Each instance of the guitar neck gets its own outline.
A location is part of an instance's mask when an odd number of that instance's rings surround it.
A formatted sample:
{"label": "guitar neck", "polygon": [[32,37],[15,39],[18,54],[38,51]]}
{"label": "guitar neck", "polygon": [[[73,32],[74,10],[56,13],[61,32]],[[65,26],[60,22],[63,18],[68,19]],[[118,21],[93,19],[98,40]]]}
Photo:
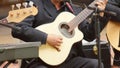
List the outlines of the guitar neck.
{"label": "guitar neck", "polygon": [[[69,26],[72,28],[69,30],[72,30],[81,23],[83,22],[81,21],[83,21],[95,11],[88,8],[86,8],[78,14],[74,19],[69,22]],[[95,1],[94,1],[88,6],[91,7],[95,7]]]}
{"label": "guitar neck", "polygon": [[5,18],[1,20],[0,21],[0,25],[4,26],[9,27],[7,23],[8,23],[7,19]]}
{"label": "guitar neck", "polygon": [[3,19],[2,20],[1,18],[0,23],[5,24],[9,23],[7,22],[9,21],[5,18]]}
{"label": "guitar neck", "polygon": [[18,29],[18,28],[13,26],[9,24],[7,23],[9,23],[7,19],[5,18],[1,20],[0,21],[0,25],[10,28],[14,29]]}
{"label": "guitar neck", "polygon": [[[88,9],[90,8],[85,8],[83,11],[76,16],[76,19],[80,19],[76,21],[78,22],[77,23],[79,24],[84,20],[91,14],[92,14],[94,10]],[[94,7],[94,2],[96,1],[92,2],[89,6],[90,7]]]}

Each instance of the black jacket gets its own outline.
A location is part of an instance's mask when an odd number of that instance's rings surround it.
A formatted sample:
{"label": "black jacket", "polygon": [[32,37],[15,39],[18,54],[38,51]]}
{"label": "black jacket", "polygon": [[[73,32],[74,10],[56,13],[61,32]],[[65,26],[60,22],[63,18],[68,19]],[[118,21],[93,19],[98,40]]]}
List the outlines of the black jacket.
{"label": "black jacket", "polygon": [[[41,41],[42,43],[46,43],[47,34],[43,32],[39,31],[35,29],[34,28],[40,25],[54,21],[57,16],[60,12],[66,11],[70,12],[69,8],[64,4],[66,3],[63,3],[63,5],[59,11],[56,10],[54,5],[52,4],[50,0],[32,0],[37,7],[38,7],[38,11],[39,11],[37,15],[35,16],[31,16],[25,19],[25,20],[15,26],[18,26],[22,28],[20,31],[16,30],[13,29],[12,32],[12,36],[16,38],[18,38],[24,41],[28,42]],[[87,21],[85,21],[79,25],[79,29],[83,32],[84,36],[84,40],[85,39],[89,41],[92,41],[95,37],[95,32],[94,23],[93,21],[90,25]],[[83,10],[79,7],[72,6],[74,10],[74,13],[77,14]],[[106,25],[101,24],[101,29]]]}
{"label": "black jacket", "polygon": [[107,3],[106,9],[107,11],[111,11],[115,13],[117,14],[115,15],[109,15],[111,16],[111,20],[120,22],[120,0],[108,0],[108,5]]}
{"label": "black jacket", "polygon": [[[28,1],[33,1],[35,5],[36,6],[38,7],[38,11],[39,11],[37,15],[35,16],[30,16],[21,22],[22,23],[16,24],[16,27],[21,27],[21,30],[17,31],[19,30],[12,29],[12,36],[14,37],[22,40],[28,42],[41,41],[42,44],[46,43],[47,34],[41,31],[34,29],[38,26],[46,23],[50,23],[50,22],[54,21],[59,14],[60,12],[67,11],[71,13],[73,13],[76,15],[83,10],[82,9],[82,8],[74,6],[73,4],[72,7],[74,11],[72,12],[71,11],[66,5],[66,3],[60,3],[63,5],[59,11],[56,10],[54,5],[52,4],[50,0],[30,0]],[[84,39],[88,40],[86,41],[91,41],[95,39],[95,31],[94,22],[95,24],[94,20],[90,25],[86,20],[84,21],[80,24],[79,23],[78,28],[82,31],[84,35]],[[80,42],[79,42],[74,45],[78,45],[77,46],[73,46],[71,50],[71,52],[68,58],[68,61],[71,57],[72,58],[76,56],[84,56],[81,48],[82,43]],[[106,17],[102,18],[103,17],[100,17],[101,25],[100,23],[101,29],[102,30],[107,22],[106,21]]]}

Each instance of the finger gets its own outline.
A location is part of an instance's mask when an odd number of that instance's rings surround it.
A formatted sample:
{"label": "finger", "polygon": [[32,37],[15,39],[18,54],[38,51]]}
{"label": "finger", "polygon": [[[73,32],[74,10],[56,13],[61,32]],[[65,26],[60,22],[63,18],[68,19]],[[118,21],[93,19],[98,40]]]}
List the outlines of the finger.
{"label": "finger", "polygon": [[108,1],[109,0],[101,0],[98,2],[106,4]]}
{"label": "finger", "polygon": [[60,44],[64,42],[62,40],[58,40],[58,41],[56,42]]}
{"label": "finger", "polygon": [[61,46],[61,43],[57,43],[56,46]]}
{"label": "finger", "polygon": [[3,68],[8,62],[9,61],[5,61],[0,67]]}
{"label": "finger", "polygon": [[98,6],[96,7],[100,10],[102,10],[100,6]]}
{"label": "finger", "polygon": [[62,45],[60,44],[64,42],[60,39],[59,39],[57,40],[56,41],[56,45],[58,46]]}
{"label": "finger", "polygon": [[61,40],[63,40],[62,36],[60,39]]}
{"label": "finger", "polygon": [[101,5],[101,6],[105,4],[102,2],[96,2],[97,5]]}
{"label": "finger", "polygon": [[61,51],[59,47],[55,46],[54,47],[58,52]]}
{"label": "finger", "polygon": [[102,0],[106,3],[109,1],[107,0]]}

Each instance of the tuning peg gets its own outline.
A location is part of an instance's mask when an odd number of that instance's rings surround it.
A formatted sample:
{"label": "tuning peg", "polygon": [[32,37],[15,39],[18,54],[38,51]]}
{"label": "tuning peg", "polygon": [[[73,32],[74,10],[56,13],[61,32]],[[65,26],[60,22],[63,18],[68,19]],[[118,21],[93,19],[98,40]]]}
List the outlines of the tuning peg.
{"label": "tuning peg", "polygon": [[21,5],[19,2],[17,5],[16,3],[16,7],[19,9],[20,9]]}
{"label": "tuning peg", "polygon": [[15,8],[15,5],[11,5],[12,10],[16,9]]}
{"label": "tuning peg", "polygon": [[22,3],[22,4],[26,9],[28,4],[27,2],[26,2]]}
{"label": "tuning peg", "polygon": [[29,5],[32,7],[34,3],[31,1],[30,0]]}

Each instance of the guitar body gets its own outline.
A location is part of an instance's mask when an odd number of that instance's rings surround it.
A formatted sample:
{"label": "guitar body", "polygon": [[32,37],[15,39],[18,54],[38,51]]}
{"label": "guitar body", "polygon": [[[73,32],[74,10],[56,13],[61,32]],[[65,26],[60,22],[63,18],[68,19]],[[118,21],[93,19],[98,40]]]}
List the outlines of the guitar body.
{"label": "guitar body", "polygon": [[107,34],[107,36],[110,43],[113,47],[119,51],[120,51],[120,23],[119,22],[109,21],[107,25],[107,30],[106,28]]}
{"label": "guitar body", "polygon": [[58,51],[54,48],[52,47],[47,43],[43,45],[42,44],[39,48],[39,57],[46,63],[50,65],[58,65],[64,62],[68,56],[72,46],[74,43],[83,39],[83,35],[81,31],[79,30],[77,29],[79,28],[75,28],[72,35],[68,35],[70,34],[66,32],[66,30],[62,32],[61,33],[62,28],[61,30],[61,24],[67,23],[68,22],[74,18],[75,16],[72,14],[68,12],[61,12],[63,13],[59,14],[55,21],[49,24],[45,24],[40,26],[35,29],[37,29],[46,33],[51,34],[55,34],[59,35],[63,37],[63,42],[59,48],[60,48],[60,51]]}

